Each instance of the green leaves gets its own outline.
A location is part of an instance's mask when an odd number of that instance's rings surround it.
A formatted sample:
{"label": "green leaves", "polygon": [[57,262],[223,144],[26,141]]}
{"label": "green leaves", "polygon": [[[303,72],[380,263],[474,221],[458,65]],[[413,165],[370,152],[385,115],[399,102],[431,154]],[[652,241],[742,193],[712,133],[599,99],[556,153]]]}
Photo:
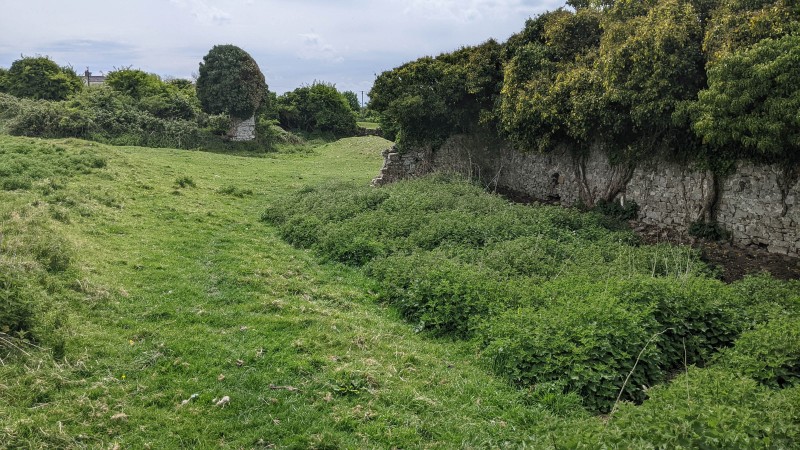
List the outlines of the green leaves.
{"label": "green leaves", "polygon": [[254,59],[245,51],[235,45],[217,45],[212,48],[200,64],[197,82],[197,94],[204,111],[210,114],[228,114],[235,118],[244,120],[250,118],[261,104],[267,92],[267,86],[263,75]]}
{"label": "green leaves", "polygon": [[332,133],[339,136],[349,136],[354,134],[356,129],[356,115],[352,107],[354,93],[350,92],[349,96],[339,92],[333,84],[321,82],[315,82],[311,85],[298,88],[281,96],[277,100],[278,115],[282,126],[288,129],[310,132],[317,132]]}
{"label": "green leaves", "polygon": [[709,88],[700,92],[694,129],[708,144],[720,149],[741,149],[743,153],[766,156],[778,160],[786,158],[795,159],[800,156],[800,117],[797,113],[800,108],[800,59],[800,36],[789,35],[776,40],[766,39],[748,48],[722,57],[709,68]]}
{"label": "green leaves", "polygon": [[13,63],[5,76],[4,87],[10,94],[19,97],[48,100],[63,100],[82,89],[82,82],[73,69],[66,67],[60,67],[47,57],[24,57]]}

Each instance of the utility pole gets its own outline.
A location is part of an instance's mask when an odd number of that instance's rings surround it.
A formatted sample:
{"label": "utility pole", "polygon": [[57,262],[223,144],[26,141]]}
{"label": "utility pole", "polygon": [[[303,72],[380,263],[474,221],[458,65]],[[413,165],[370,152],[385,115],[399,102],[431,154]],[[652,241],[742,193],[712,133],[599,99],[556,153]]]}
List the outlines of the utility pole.
{"label": "utility pole", "polygon": [[361,106],[363,109],[364,105],[364,92],[362,89],[361,94]]}

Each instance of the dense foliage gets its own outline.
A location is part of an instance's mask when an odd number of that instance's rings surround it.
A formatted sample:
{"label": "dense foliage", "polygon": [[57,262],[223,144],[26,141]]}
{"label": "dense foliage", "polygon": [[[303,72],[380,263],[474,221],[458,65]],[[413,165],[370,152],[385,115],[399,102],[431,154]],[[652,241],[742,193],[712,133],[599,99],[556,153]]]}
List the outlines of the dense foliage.
{"label": "dense foliage", "polygon": [[264,76],[253,58],[245,51],[235,45],[216,45],[204,57],[199,69],[199,75],[197,81],[197,95],[204,111],[210,114],[226,114],[236,119],[244,120],[252,117],[264,99],[267,92],[267,87]]}
{"label": "dense foliage", "polygon": [[[797,322],[780,319],[784,314],[800,314],[800,290],[796,283],[785,287],[767,278],[749,279],[730,286],[715,280],[694,251],[686,248],[641,245],[629,231],[614,231],[614,222],[598,214],[583,214],[555,207],[512,205],[463,181],[431,178],[394,184],[380,190],[336,184],[305,189],[267,209],[263,218],[275,224],[286,240],[300,247],[312,248],[325,259],[363,267],[378,282],[380,298],[395,307],[420,330],[474,340],[486,364],[511,381],[540,393],[578,394],[583,406],[593,411],[610,412],[618,398],[639,403],[648,397],[648,388],[664,383],[688,365],[704,366],[713,362],[779,388],[793,384],[800,370],[792,349],[781,344],[794,335],[760,344],[758,338],[773,335]],[[760,365],[742,356],[755,346],[761,347]],[[731,353],[717,354],[720,350],[733,345]]]}
{"label": "dense foliage", "polygon": [[48,57],[36,57],[24,57],[15,61],[6,73],[0,73],[0,92],[7,92],[18,97],[48,100],[63,100],[82,89],[83,84],[81,80],[71,67],[60,67]]}
{"label": "dense foliage", "polygon": [[[10,134],[49,138],[66,137],[78,137],[118,145],[132,145],[156,147],[195,148],[201,147],[218,150],[269,150],[277,143],[291,140],[292,136],[277,128],[273,119],[276,115],[270,102],[275,95],[259,91],[265,97],[256,113],[256,142],[229,142],[227,137],[235,121],[228,113],[209,115],[202,110],[194,83],[185,79],[163,79],[157,75],[137,69],[123,68],[109,72],[103,85],[87,87],[70,93],[59,100],[45,100],[48,89],[59,85],[51,83],[44,87],[32,87],[38,94],[25,98],[0,92],[0,129]],[[57,69],[57,65],[46,58],[36,58],[36,64]],[[0,85],[5,86],[9,71],[0,71]],[[15,67],[31,63],[31,57],[15,62]]]}
{"label": "dense foliage", "polygon": [[315,82],[310,85],[300,87],[277,98],[277,103],[276,107],[281,126],[287,129],[310,133],[314,132],[331,133],[337,136],[352,136],[356,129],[356,122],[357,100],[355,110],[351,103],[352,98],[338,91],[333,84],[321,82]]}
{"label": "dense foliage", "polygon": [[382,128],[395,134],[402,145],[435,146],[452,134],[469,131],[480,124],[524,150],[550,151],[561,144],[579,152],[599,144],[610,150],[614,159],[633,160],[652,151],[664,149],[708,163],[715,158],[768,157],[774,162],[797,157],[799,145],[795,130],[799,129],[796,114],[800,85],[796,73],[800,6],[788,0],[745,0],[581,1],[567,2],[572,8],[548,12],[529,20],[523,30],[501,45],[492,41],[435,57],[424,57],[379,75],[370,94],[370,106],[382,114]]}

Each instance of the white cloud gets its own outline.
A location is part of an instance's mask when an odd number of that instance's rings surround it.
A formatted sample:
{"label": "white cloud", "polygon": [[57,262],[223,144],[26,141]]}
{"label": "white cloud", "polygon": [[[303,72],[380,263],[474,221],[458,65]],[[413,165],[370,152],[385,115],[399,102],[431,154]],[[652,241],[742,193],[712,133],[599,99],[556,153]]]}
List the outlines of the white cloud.
{"label": "white cloud", "polygon": [[302,46],[299,52],[299,56],[303,59],[310,60],[318,60],[330,62],[341,62],[344,58],[340,55],[338,53],[334,47],[318,34],[313,32],[311,33],[301,34],[297,35],[302,39]]}
{"label": "white cloud", "polygon": [[231,15],[228,13],[214,6],[210,6],[204,0],[170,0],[170,2],[190,12],[191,16],[201,24],[213,24],[220,25],[229,23],[231,20]]}
{"label": "white cloud", "polygon": [[494,38],[501,41],[522,28],[527,17],[562,5],[564,0],[226,0],[73,0],[65,3],[49,0],[7,1],[0,19],[0,67],[7,67],[22,54],[29,55],[42,54],[51,56],[59,64],[70,64],[81,69],[88,66],[95,72],[129,65],[162,75],[188,77],[198,70],[198,64],[211,47],[218,44],[237,44],[252,55],[265,73],[270,87],[280,93],[317,80],[323,80],[354,91],[369,90],[376,74],[422,56],[438,54]]}

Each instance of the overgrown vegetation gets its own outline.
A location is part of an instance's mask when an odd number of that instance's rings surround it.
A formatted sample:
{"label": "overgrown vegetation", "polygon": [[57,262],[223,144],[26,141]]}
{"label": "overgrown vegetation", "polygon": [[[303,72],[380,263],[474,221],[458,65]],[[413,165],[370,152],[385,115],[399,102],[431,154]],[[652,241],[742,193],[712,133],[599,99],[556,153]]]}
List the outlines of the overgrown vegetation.
{"label": "overgrown vegetation", "polygon": [[[302,126],[292,122],[280,127],[278,97],[267,89],[264,78],[252,57],[236,46],[213,47],[201,66],[197,88],[190,80],[176,79],[164,80],[157,75],[128,67],[116,69],[108,74],[104,85],[85,87],[72,69],[59,67],[46,57],[24,58],[15,62],[11,70],[0,70],[0,129],[12,135],[50,138],[77,137],[115,145],[129,145],[238,152],[263,152],[302,144],[304,140],[289,129],[308,135],[327,138],[355,135],[355,113],[351,110],[346,98],[331,85],[316,83],[312,95],[290,103],[294,111],[299,111],[303,121]],[[237,124],[253,115],[256,121],[256,140],[251,142],[232,142],[230,138]]]}
{"label": "overgrown vegetation", "polygon": [[[790,446],[797,441],[797,367],[793,344],[799,287],[760,275],[727,286],[711,279],[693,251],[685,248],[640,245],[630,232],[608,229],[607,217],[554,208],[514,206],[463,181],[433,178],[381,189],[351,188],[343,179],[364,187],[380,164],[380,150],[391,144],[379,138],[348,139],[299,153],[281,152],[265,158],[242,158],[224,154],[110,146],[72,139],[56,141],[0,136],[5,180],[19,179],[0,192],[0,290],[4,330],[0,336],[0,442],[9,447],[164,447],[228,445],[238,447],[554,447]],[[298,250],[281,241],[280,234],[316,249],[312,253]],[[266,216],[280,225],[273,227],[257,220],[266,203],[272,205]],[[347,262],[319,265],[313,254]]]}
{"label": "overgrown vegetation", "polygon": [[[630,232],[607,230],[605,217],[552,207],[512,205],[463,181],[431,178],[397,184],[378,190],[339,185],[306,188],[268,209],[263,218],[278,225],[283,238],[296,245],[313,249],[325,259],[363,267],[380,285],[379,298],[392,305],[419,330],[475,340],[486,364],[516,384],[534,389],[550,389],[561,394],[577,393],[588,410],[608,413],[619,399],[642,402],[649,388],[663,383],[687,365],[705,366],[719,350],[732,345],[743,330],[766,325],[784,313],[800,313],[799,291],[789,300],[771,298],[756,306],[735,288],[715,280],[693,251],[687,248],[639,245]],[[757,312],[769,305],[775,308],[766,316]],[[780,367],[796,375],[791,362]]]}
{"label": "overgrown vegetation", "polygon": [[355,135],[356,130],[356,114],[359,110],[357,100],[354,106],[352,101],[355,94],[351,92],[349,96],[339,92],[334,85],[322,82],[315,82],[311,85],[300,87],[277,98],[277,113],[281,126],[287,129],[307,133],[328,133],[338,137]]}
{"label": "overgrown vegetation", "polygon": [[796,161],[800,152],[793,130],[797,130],[795,116],[800,88],[796,75],[800,6],[788,0],[743,1],[737,0],[715,0],[621,1],[568,1],[571,9],[557,9],[529,20],[523,30],[502,44],[493,41],[434,57],[424,57],[379,75],[370,94],[370,106],[382,114],[382,128],[395,134],[403,146],[437,145],[450,135],[480,128],[495,132],[525,150],[549,151],[563,144],[579,153],[599,144],[610,151],[614,161],[631,161],[656,151],[667,151],[683,158],[693,158],[711,167],[726,166],[718,160],[753,158],[775,162]]}

